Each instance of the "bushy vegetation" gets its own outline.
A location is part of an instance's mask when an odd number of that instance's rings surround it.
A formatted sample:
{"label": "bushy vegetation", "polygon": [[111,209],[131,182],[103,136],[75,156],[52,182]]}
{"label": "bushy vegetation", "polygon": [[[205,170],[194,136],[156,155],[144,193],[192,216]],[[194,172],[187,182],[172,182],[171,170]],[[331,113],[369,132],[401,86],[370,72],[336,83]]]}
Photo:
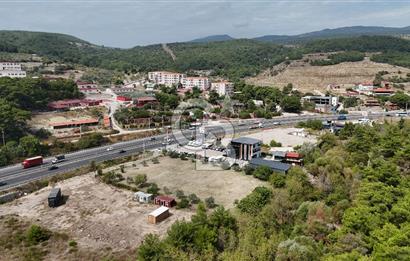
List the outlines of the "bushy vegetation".
{"label": "bushy vegetation", "polygon": [[[305,154],[306,170],[295,166],[285,175],[274,173],[270,175],[269,181],[272,187],[259,187],[246,197],[237,202],[238,213],[233,216],[225,210],[219,209],[209,215],[201,208],[190,222],[178,222],[173,225],[164,239],[153,236],[148,236],[138,251],[138,257],[142,260],[198,259],[209,260],[406,260],[410,254],[408,246],[410,215],[408,208],[410,197],[409,175],[410,171],[410,122],[403,122],[399,124],[378,124],[370,126],[347,124],[338,136],[329,133],[320,137],[317,145],[303,145],[299,150]],[[214,224],[216,219],[219,225],[217,230]]]}
{"label": "bushy vegetation", "polygon": [[348,52],[343,52],[329,55],[328,58],[329,59],[315,60],[309,63],[312,65],[317,66],[335,65],[343,62],[351,62],[362,61],[365,57],[364,53],[363,53],[356,51],[346,51]]}

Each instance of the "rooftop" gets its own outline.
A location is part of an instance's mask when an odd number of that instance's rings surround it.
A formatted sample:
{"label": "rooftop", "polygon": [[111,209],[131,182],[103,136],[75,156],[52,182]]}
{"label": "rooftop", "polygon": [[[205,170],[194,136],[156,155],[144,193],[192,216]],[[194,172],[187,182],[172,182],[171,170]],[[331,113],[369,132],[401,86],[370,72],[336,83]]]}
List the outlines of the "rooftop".
{"label": "rooftop", "polygon": [[260,158],[254,158],[249,162],[251,165],[258,166],[267,166],[271,168],[273,170],[284,171],[284,172],[288,171],[291,167],[291,165],[289,164],[284,163],[276,161],[268,160]]}
{"label": "rooftop", "polygon": [[169,208],[165,207],[166,206],[162,206],[158,208],[150,213],[149,215],[152,216],[156,217],[167,211],[169,211]]}
{"label": "rooftop", "polygon": [[239,143],[252,145],[255,144],[262,143],[262,141],[257,139],[246,137],[242,137],[234,139],[230,142]]}

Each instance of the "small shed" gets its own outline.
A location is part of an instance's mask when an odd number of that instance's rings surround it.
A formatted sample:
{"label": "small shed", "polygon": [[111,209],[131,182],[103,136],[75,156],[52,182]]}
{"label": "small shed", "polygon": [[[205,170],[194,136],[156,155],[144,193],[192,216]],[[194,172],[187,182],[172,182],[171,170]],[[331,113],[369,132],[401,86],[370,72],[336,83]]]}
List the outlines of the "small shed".
{"label": "small shed", "polygon": [[53,188],[50,193],[48,197],[48,203],[49,207],[53,207],[51,208],[58,207],[62,202],[62,198],[61,189],[59,188]]}
{"label": "small shed", "polygon": [[164,220],[170,216],[169,209],[168,207],[162,206],[153,211],[148,215],[148,222],[152,224],[155,224],[160,222]]}
{"label": "small shed", "polygon": [[154,203],[157,205],[168,207],[172,207],[176,205],[176,202],[174,198],[167,196],[158,196],[154,199]]}
{"label": "small shed", "polygon": [[135,200],[141,203],[148,203],[152,202],[153,198],[153,194],[145,193],[141,191],[139,191],[134,194],[134,200]]}

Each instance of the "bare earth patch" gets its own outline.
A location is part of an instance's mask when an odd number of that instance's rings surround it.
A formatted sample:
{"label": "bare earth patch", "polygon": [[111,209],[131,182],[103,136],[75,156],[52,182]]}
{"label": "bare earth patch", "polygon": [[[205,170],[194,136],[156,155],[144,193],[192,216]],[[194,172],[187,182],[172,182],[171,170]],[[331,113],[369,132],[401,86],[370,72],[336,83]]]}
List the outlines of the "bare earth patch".
{"label": "bare earth patch", "polygon": [[[168,157],[159,157],[159,164],[154,164],[148,161],[148,166],[144,167],[141,163],[134,168],[127,168],[124,177],[132,177],[138,174],[146,174],[148,181],[156,183],[161,189],[165,186],[173,192],[177,190],[183,190],[186,195],[194,193],[203,200],[210,196],[214,197],[216,203],[232,209],[235,199],[241,199],[250,193],[255,187],[267,184],[250,176],[246,176],[241,172],[236,172],[232,170],[197,170],[195,163],[190,160],[173,159]],[[202,165],[199,169],[205,169]]]}
{"label": "bare earth patch", "polygon": [[405,74],[410,72],[410,69],[398,66],[380,63],[376,63],[368,60],[357,62],[347,62],[335,65],[325,66],[312,66],[307,63],[299,61],[292,62],[287,68],[272,77],[270,70],[266,71],[255,77],[247,80],[248,83],[263,86],[274,86],[281,87],[291,82],[298,90],[306,92],[316,90],[325,91],[329,84],[336,84],[341,85],[344,87],[352,87],[355,83],[359,83],[367,81],[373,81],[376,73],[380,71],[387,71],[391,73],[396,73],[400,71]]}
{"label": "bare earth patch", "polygon": [[132,192],[114,188],[98,181],[92,174],[82,176],[76,177],[60,182],[56,186],[61,187],[63,194],[69,197],[66,204],[53,209],[47,206],[47,197],[52,188],[48,187],[7,204],[1,206],[0,215],[15,214],[41,225],[53,231],[65,232],[77,241],[79,248],[88,248],[92,250],[101,250],[108,247],[114,251],[124,251],[136,248],[141,242],[146,234],[153,233],[160,235],[164,235],[169,227],[177,220],[185,219],[189,220],[192,214],[190,211],[171,209],[172,216],[157,225],[147,223],[147,215],[158,207],[154,205],[142,205],[132,200]]}

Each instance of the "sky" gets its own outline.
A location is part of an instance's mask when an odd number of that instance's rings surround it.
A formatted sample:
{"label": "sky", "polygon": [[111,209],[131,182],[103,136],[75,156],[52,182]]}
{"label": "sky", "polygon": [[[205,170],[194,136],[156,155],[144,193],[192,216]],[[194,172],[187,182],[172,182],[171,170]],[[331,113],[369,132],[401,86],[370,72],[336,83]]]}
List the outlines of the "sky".
{"label": "sky", "polygon": [[0,0],[0,30],[20,30],[53,32],[69,34],[98,45],[127,48],[139,45],[145,45],[157,43],[181,42],[216,34],[227,34],[236,38],[247,38],[265,35],[278,34],[291,35],[329,28],[360,25],[385,26],[399,27],[410,26],[410,0],[329,0],[325,1],[299,0],[278,1],[274,0],[128,0]]}

